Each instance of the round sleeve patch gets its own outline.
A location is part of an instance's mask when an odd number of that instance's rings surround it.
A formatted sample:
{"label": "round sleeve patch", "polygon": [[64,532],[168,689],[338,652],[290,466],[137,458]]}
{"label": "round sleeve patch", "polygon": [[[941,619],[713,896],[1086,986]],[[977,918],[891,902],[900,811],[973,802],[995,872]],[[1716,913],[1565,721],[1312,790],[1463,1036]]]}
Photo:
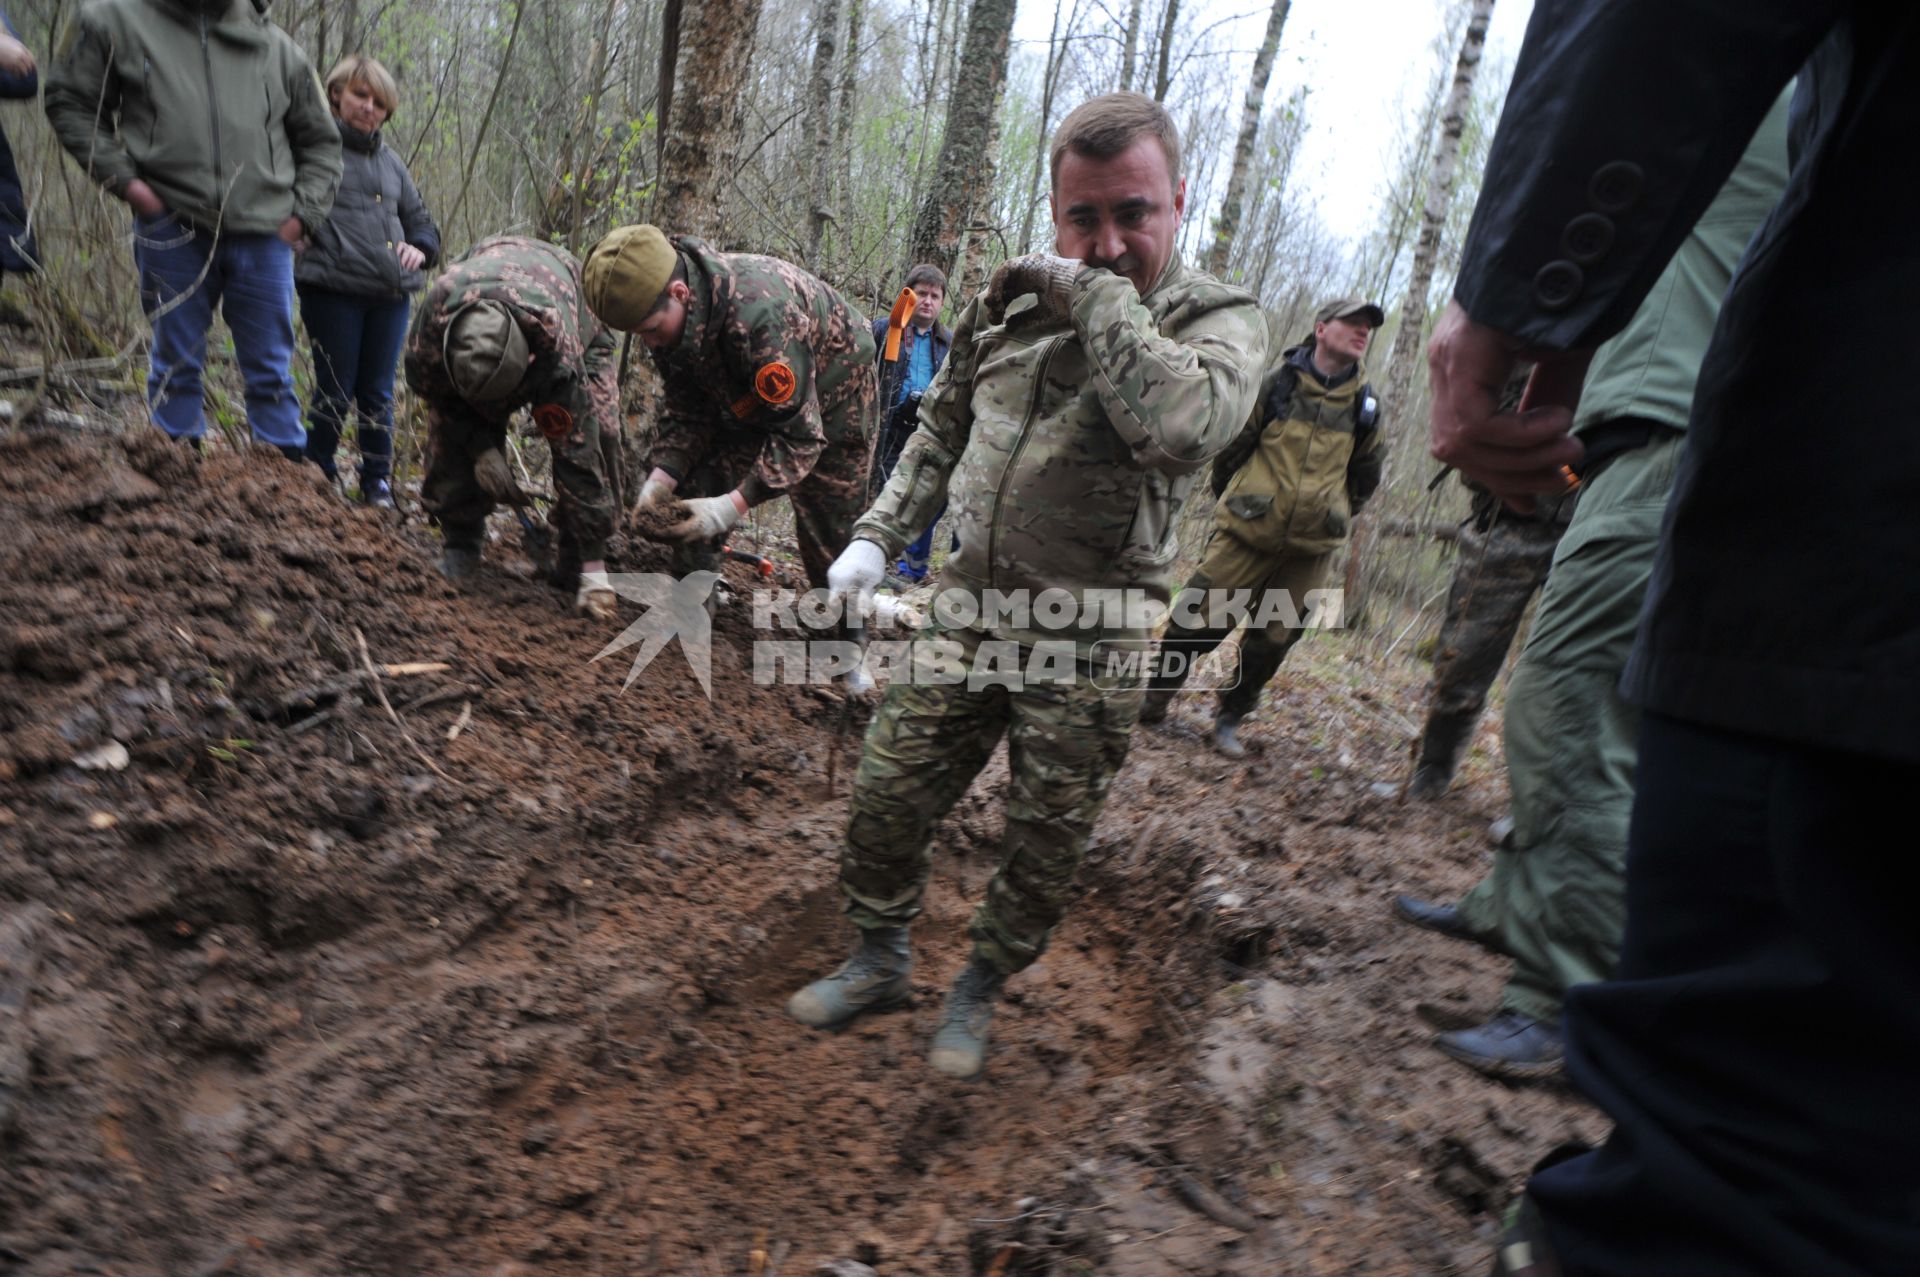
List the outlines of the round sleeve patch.
{"label": "round sleeve patch", "polygon": [[550,441],[563,440],[572,433],[574,423],[572,413],[559,403],[543,403],[532,409],[534,423],[539,432]]}
{"label": "round sleeve patch", "polygon": [[792,401],[797,389],[797,378],[792,367],[783,360],[775,360],[760,367],[754,377],[754,391],[761,401],[770,407],[779,408],[785,407]]}

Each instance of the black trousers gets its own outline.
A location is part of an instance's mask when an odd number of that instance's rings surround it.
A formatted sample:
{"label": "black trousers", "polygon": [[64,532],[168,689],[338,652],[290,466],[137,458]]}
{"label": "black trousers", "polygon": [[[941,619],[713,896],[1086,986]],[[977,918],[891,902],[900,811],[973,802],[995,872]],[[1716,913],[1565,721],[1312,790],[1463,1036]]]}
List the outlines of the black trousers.
{"label": "black trousers", "polygon": [[1648,715],[1643,721],[1627,871],[1627,921],[1617,979],[1575,988],[1566,1001],[1570,1068],[1575,1080],[1617,1123],[1604,1148],[1541,1172],[1529,1185],[1568,1277],[1912,1277],[1920,1267],[1920,858],[1909,805],[1920,791],[1920,766],[1763,740]]}

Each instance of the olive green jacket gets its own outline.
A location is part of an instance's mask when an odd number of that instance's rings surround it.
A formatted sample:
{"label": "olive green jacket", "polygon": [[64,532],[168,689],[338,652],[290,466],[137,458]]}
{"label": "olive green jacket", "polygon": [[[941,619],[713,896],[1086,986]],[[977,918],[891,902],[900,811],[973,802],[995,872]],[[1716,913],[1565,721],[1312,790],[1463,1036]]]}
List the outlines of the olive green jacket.
{"label": "olive green jacket", "polygon": [[[1265,323],[1253,297],[1173,258],[1143,299],[1126,278],[1101,269],[1085,269],[1074,281],[1068,321],[1045,321],[1030,296],[1014,299],[1002,323],[993,324],[978,297],[962,311],[948,359],[922,399],[918,423],[885,490],[854,528],[854,536],[876,541],[892,558],[950,502],[960,546],[945,563],[942,586],[975,592],[1064,590],[1080,603],[1077,623],[1066,630],[987,624],[993,636],[1025,643],[1070,638],[1082,649],[1102,638],[1146,639],[1153,622],[1139,613],[1166,606],[1171,596],[1176,521],[1200,471],[1234,436],[1252,408],[1266,354]],[[1136,616],[1116,616],[1086,596],[1095,591],[1133,596]]]}
{"label": "olive green jacket", "polygon": [[[1304,346],[1291,349],[1264,382],[1258,415],[1247,427],[1261,432],[1245,463],[1233,474],[1215,508],[1215,525],[1258,551],[1312,553],[1329,553],[1346,541],[1351,522],[1380,481],[1387,443],[1376,410],[1364,411],[1371,395],[1362,366],[1329,389]],[[1291,394],[1275,393],[1292,382]]]}
{"label": "olive green jacket", "polygon": [[118,196],[133,179],[144,180],[171,210],[197,226],[243,234],[274,233],[291,214],[310,232],[325,222],[342,172],[341,142],[323,91],[305,52],[265,15],[267,0],[90,0],[69,23],[45,89],[46,113],[62,145],[94,179]]}

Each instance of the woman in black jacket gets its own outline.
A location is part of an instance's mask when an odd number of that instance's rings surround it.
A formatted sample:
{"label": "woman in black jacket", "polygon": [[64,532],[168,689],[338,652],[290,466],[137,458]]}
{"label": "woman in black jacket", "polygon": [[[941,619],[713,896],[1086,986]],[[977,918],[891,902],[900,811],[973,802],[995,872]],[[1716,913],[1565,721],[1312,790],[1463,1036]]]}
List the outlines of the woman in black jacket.
{"label": "woman in black jacket", "polygon": [[379,130],[397,106],[397,90],[391,74],[376,60],[353,54],[337,64],[325,85],[343,145],[344,174],[329,217],[304,250],[294,273],[304,322],[313,347],[316,392],[309,408],[307,455],[337,481],[335,455],[344,422],[358,410],[357,439],[361,455],[360,500],[369,505],[391,509],[392,401],[396,369],[407,328],[410,294],[425,286],[424,271],[439,258],[439,233],[402,159],[382,142]]}

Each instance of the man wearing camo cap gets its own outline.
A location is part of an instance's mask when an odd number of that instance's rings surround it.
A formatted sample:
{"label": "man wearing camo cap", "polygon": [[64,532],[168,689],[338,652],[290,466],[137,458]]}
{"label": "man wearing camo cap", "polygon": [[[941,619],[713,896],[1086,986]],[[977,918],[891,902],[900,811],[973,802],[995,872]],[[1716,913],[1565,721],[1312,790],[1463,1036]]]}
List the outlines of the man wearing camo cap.
{"label": "man wearing camo cap", "polygon": [[[1376,396],[1366,382],[1362,358],[1384,315],[1378,305],[1356,296],[1329,301],[1316,312],[1313,332],[1267,373],[1255,410],[1238,439],[1213,464],[1214,526],[1201,563],[1181,593],[1206,601],[1249,590],[1256,609],[1273,591],[1284,591],[1293,606],[1268,623],[1250,628],[1242,643],[1239,682],[1221,694],[1212,740],[1217,751],[1234,759],[1245,755],[1236,730],[1301,634],[1308,612],[1305,596],[1326,583],[1334,554],[1345,544],[1353,520],[1380,483],[1386,452]],[[1239,618],[1177,603],[1161,646],[1163,660],[1142,709],[1141,722],[1160,723],[1196,656],[1211,651],[1232,633]]]}
{"label": "man wearing camo cap", "polygon": [[613,335],[584,305],[578,261],[559,247],[521,237],[501,236],[483,240],[436,281],[416,313],[405,353],[406,382],[427,404],[429,434],[422,502],[443,528],[442,572],[453,580],[469,576],[479,563],[485,519],[498,504],[524,505],[527,500],[508,468],[504,447],[510,417],[524,407],[551,449],[560,555],[554,583],[576,590],[576,610],[603,620],[615,616],[615,598],[603,560],[620,505],[618,351]]}

